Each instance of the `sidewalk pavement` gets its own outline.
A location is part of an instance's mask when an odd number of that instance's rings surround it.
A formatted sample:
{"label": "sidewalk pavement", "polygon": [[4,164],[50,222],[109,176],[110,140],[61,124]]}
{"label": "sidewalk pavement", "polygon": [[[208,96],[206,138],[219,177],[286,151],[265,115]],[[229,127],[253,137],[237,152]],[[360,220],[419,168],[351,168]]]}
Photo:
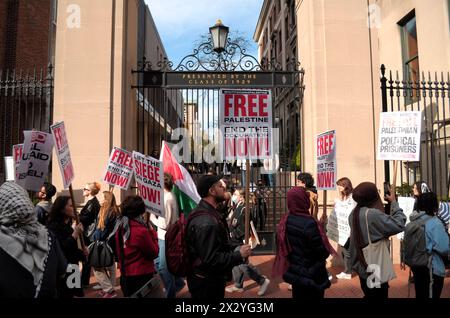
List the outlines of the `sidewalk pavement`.
{"label": "sidewalk pavement", "polygon": [[[274,260],[274,255],[264,255],[262,256],[252,256],[249,261],[257,267],[260,272],[271,280],[270,284],[264,296],[256,296],[259,288],[257,283],[247,278],[244,284],[244,292],[225,293],[225,298],[292,298],[292,293],[288,288],[288,284],[283,282],[281,278],[273,279],[271,276],[272,265]],[[330,288],[325,291],[325,298],[362,298],[363,294],[360,288],[359,278],[354,275],[351,280],[336,279],[336,275],[342,271],[342,267],[329,267],[329,273],[333,275],[332,284]],[[390,282],[389,298],[408,298],[408,279],[409,269],[402,271],[398,265],[393,265],[398,277]],[[450,298],[450,278],[448,274],[444,281],[444,285],[441,298]],[[91,287],[85,290],[86,297],[93,298],[99,297],[92,287],[95,283],[95,278],[91,276]],[[177,298],[191,298],[187,286],[177,294]],[[410,298],[415,298],[414,285],[410,284]],[[120,287],[117,286],[118,297],[122,296],[120,291]],[[232,286],[232,283],[227,284]]]}

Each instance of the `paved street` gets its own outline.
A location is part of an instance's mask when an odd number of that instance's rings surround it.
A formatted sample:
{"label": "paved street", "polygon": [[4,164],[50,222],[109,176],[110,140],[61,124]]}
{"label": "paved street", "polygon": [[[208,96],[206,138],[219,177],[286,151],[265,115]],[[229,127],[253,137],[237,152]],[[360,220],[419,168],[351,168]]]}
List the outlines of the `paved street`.
{"label": "paved street", "polygon": [[[339,280],[335,278],[335,275],[341,272],[343,268],[329,268],[329,272],[333,275],[332,286],[326,290],[325,297],[330,298],[361,298],[363,294],[360,288],[358,276],[353,276],[352,280]],[[404,271],[400,270],[399,265],[394,265],[398,277],[390,283],[389,298],[408,298],[408,270]],[[288,290],[288,285],[279,278],[277,279],[272,279],[268,289],[263,298],[291,298],[291,291]],[[251,257],[251,261],[262,273],[270,278],[274,256],[270,255],[264,256],[255,256]],[[246,280],[244,284],[244,292],[240,293],[226,293],[225,298],[258,298],[257,293],[259,287],[254,281]],[[441,298],[450,298],[450,277],[447,274]],[[189,298],[190,295],[186,286],[178,295],[179,298]],[[96,292],[90,288],[85,295],[88,297],[97,297]],[[414,285],[410,286],[410,298],[415,298]],[[91,283],[96,282],[92,276]]]}

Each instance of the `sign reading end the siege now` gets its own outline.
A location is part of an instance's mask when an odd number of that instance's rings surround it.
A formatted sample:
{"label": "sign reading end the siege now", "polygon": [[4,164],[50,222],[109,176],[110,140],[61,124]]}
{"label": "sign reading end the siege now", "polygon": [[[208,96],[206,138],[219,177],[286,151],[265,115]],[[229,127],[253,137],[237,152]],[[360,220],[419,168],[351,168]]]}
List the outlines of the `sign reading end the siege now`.
{"label": "sign reading end the siege now", "polygon": [[377,155],[377,160],[390,160],[413,161],[419,161],[420,153],[420,147],[421,127],[422,119],[420,111],[403,111],[399,112],[384,112],[380,114],[380,122]]}
{"label": "sign reading end the siege now", "polygon": [[317,166],[317,188],[320,190],[332,190],[336,188],[337,163],[336,160],[336,134],[335,129],[321,134],[317,136],[316,142]]}
{"label": "sign reading end the siege now", "polygon": [[117,147],[114,147],[111,153],[106,171],[103,178],[104,182],[112,186],[116,186],[126,191],[129,187],[133,173],[133,164],[132,153]]}
{"label": "sign reading end the siege now", "polygon": [[270,90],[239,90],[221,89],[219,94],[220,100],[220,110],[219,114],[222,137],[221,142],[221,156],[223,160],[248,159],[267,159],[272,157],[272,99]]}
{"label": "sign reading end the siege now", "polygon": [[163,186],[163,171],[162,162],[152,157],[144,155],[133,150],[133,166],[134,174],[139,193],[145,203],[147,210],[159,216],[164,217]]}
{"label": "sign reading end the siege now", "polygon": [[63,183],[64,189],[67,189],[71,184],[74,178],[74,171],[69,148],[64,122],[58,122],[50,127],[53,137],[55,145],[55,148],[60,168],[61,174],[63,179]]}

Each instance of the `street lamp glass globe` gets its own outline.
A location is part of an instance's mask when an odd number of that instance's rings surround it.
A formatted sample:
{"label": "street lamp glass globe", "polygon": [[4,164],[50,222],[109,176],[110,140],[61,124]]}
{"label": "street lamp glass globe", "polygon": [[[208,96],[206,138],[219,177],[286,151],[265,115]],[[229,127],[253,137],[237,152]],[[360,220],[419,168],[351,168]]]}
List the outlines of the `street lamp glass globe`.
{"label": "street lamp glass globe", "polygon": [[224,51],[226,46],[227,39],[229,31],[229,28],[223,25],[221,21],[222,20],[217,20],[216,24],[213,26],[209,28],[211,36],[213,43],[213,47],[215,52],[220,53]]}

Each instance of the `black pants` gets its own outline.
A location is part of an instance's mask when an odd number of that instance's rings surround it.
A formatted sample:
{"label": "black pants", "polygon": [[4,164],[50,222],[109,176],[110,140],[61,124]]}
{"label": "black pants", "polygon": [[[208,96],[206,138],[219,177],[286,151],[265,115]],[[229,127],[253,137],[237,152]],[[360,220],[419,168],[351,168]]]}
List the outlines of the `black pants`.
{"label": "black pants", "polygon": [[342,254],[344,265],[344,272],[347,274],[351,274],[352,272],[352,270],[350,258],[350,253],[349,249],[348,249],[343,246],[341,246],[342,250]]}
{"label": "black pants", "polygon": [[324,290],[321,291],[300,285],[292,285],[292,293],[293,299],[323,299],[324,297]]}
{"label": "black pants", "polygon": [[125,297],[128,297],[132,295],[140,289],[148,282],[153,278],[153,274],[145,274],[147,275],[130,276],[126,276],[122,277],[121,275],[120,283],[122,291]]}
{"label": "black pants", "polygon": [[[85,261],[83,264],[81,274],[81,281],[82,287],[85,286],[89,286],[91,273],[91,267],[89,263],[90,262]],[[91,242],[90,239],[85,236],[83,236],[83,241],[84,239],[85,246],[89,246]]]}
{"label": "black pants", "polygon": [[388,297],[389,284],[387,282],[380,285],[380,288],[369,288],[367,285],[367,280],[360,277],[359,276],[361,288],[364,294],[364,298],[369,299],[387,299]]}
{"label": "black pants", "polygon": [[193,299],[223,299],[225,294],[225,289],[226,283],[225,279],[213,277],[214,278],[206,277],[201,277],[196,274],[194,274],[187,277],[187,281],[189,290]]}
{"label": "black pants", "polygon": [[[415,288],[416,298],[422,298],[420,299],[430,298],[429,292],[430,282],[430,273],[428,267],[412,267],[411,269],[413,273],[414,277],[414,282]],[[432,275],[433,279],[432,290],[432,298],[439,299],[443,288],[444,278],[436,275]]]}

